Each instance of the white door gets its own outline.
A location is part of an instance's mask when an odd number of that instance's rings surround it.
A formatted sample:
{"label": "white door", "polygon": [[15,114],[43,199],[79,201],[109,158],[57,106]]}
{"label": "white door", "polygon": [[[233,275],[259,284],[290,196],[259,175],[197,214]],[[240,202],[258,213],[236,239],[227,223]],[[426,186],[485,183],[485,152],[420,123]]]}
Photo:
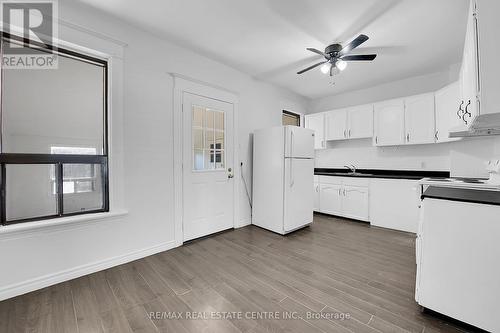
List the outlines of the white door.
{"label": "white door", "polygon": [[399,145],[404,144],[405,131],[404,124],[404,103],[402,99],[398,99],[375,104],[374,109],[374,137],[373,141],[376,146],[393,145]]}
{"label": "white door", "polygon": [[308,129],[295,126],[285,126],[285,157],[306,158],[314,158],[314,131]]}
{"label": "white door", "polygon": [[348,114],[348,137],[353,139],[358,138],[371,138],[373,135],[373,105],[363,105],[354,107],[349,109]]}
{"label": "white door", "polygon": [[234,181],[232,177],[234,173],[233,152],[233,105],[228,103],[184,92],[183,99],[183,238],[186,241],[234,227],[233,226],[234,198]]}
{"label": "white door", "polygon": [[436,141],[437,143],[460,140],[457,138],[449,138],[449,131],[460,126],[461,121],[459,109],[461,99],[460,86],[458,81],[457,81],[441,89],[435,93],[435,104],[436,126]]}
{"label": "white door", "polygon": [[409,97],[405,99],[405,122],[406,136],[405,138],[406,144],[420,144],[435,143],[435,116],[434,97],[434,93],[430,93]]}
{"label": "white door", "polygon": [[284,231],[289,232],[307,224],[312,223],[313,219],[313,194],[310,189],[314,181],[314,159],[308,159],[286,158],[285,161],[284,201]]}
{"label": "white door", "polygon": [[305,127],[313,130],[315,134],[314,145],[314,149],[323,149],[326,147],[324,133],[325,124],[324,121],[324,115],[322,112],[321,114],[305,115]]}
{"label": "white door", "polygon": [[342,208],[344,216],[354,219],[365,221],[369,221],[369,208],[368,189],[367,187],[349,186],[344,186],[343,195]]}
{"label": "white door", "polygon": [[321,212],[323,213],[335,215],[342,215],[342,185],[326,184],[320,184],[320,204]]}
{"label": "white door", "polygon": [[325,117],[326,130],[326,140],[340,140],[347,139],[347,109],[342,109],[340,110],[336,110],[328,112]]}

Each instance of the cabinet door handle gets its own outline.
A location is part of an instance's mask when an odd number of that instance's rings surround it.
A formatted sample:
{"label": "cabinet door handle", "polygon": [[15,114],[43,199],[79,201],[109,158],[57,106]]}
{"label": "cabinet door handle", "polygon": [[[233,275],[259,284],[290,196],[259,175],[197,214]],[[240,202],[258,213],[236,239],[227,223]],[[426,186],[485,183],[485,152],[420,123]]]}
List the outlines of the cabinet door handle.
{"label": "cabinet door handle", "polygon": [[472,100],[468,100],[468,102],[465,108],[465,110],[462,116],[462,119],[467,126],[468,122],[465,118],[467,115],[470,119],[472,116],[472,115],[468,110],[469,105],[470,107],[471,101]]}
{"label": "cabinet door handle", "polygon": [[346,135],[347,132],[345,128],[344,131],[344,138],[347,138],[347,133]]}
{"label": "cabinet door handle", "polygon": [[343,192],[343,196],[346,196],[346,191],[344,187]]}
{"label": "cabinet door handle", "polygon": [[462,119],[462,115],[464,110],[462,108],[464,104],[464,101],[462,100],[457,111],[457,115],[459,119]]}
{"label": "cabinet door handle", "polygon": [[341,196],[341,189],[339,187],[338,192],[339,196]]}
{"label": "cabinet door handle", "polygon": [[435,140],[438,141],[439,141],[438,130],[436,130],[435,135]]}
{"label": "cabinet door handle", "polygon": [[349,129],[348,132],[348,136],[350,139],[351,135],[351,129]]}
{"label": "cabinet door handle", "polygon": [[410,135],[408,132],[406,136],[407,142],[410,142]]}
{"label": "cabinet door handle", "polygon": [[378,136],[375,136],[375,143],[378,144]]}

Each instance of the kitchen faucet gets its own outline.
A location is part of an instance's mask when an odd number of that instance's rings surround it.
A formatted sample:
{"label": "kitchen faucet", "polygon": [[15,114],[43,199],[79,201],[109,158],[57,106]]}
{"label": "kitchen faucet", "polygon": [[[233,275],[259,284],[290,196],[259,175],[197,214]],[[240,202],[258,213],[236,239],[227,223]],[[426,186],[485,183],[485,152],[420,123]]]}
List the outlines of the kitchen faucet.
{"label": "kitchen faucet", "polygon": [[349,169],[351,172],[352,173],[356,173],[356,167],[352,164],[348,165],[344,165],[344,167]]}

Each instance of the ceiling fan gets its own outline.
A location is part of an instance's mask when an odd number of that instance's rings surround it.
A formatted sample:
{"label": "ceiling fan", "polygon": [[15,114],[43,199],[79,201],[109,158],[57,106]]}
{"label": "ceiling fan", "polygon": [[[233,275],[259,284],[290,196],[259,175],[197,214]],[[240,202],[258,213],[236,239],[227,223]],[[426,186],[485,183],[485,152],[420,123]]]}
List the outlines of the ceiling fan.
{"label": "ceiling fan", "polygon": [[335,70],[341,71],[345,69],[347,65],[347,61],[371,61],[375,59],[377,55],[376,54],[358,55],[350,55],[351,51],[369,39],[368,36],[361,34],[347,45],[343,46],[337,43],[327,46],[323,52],[314,48],[307,48],[307,50],[323,56],[325,60],[308,67],[296,73],[301,74],[319,66],[323,65],[320,70],[325,74],[329,73],[332,77]]}

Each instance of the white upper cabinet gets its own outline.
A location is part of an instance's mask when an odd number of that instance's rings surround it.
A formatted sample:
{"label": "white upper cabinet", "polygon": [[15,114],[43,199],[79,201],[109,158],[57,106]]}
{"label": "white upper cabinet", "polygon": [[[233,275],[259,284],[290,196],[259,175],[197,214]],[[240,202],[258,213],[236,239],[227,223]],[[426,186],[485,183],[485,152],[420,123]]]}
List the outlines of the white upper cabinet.
{"label": "white upper cabinet", "polygon": [[435,116],[434,97],[434,93],[424,94],[405,98],[405,132],[406,130],[405,139],[406,144],[426,144],[435,142]]}
{"label": "white upper cabinet", "polygon": [[305,127],[314,130],[315,134],[314,143],[314,149],[323,149],[326,147],[325,138],[325,126],[324,113],[316,113],[318,114],[305,115]]}
{"label": "white upper cabinet", "polygon": [[373,135],[373,104],[357,106],[350,108],[348,112],[348,125],[347,132],[348,138],[352,139],[365,138],[371,138]]}
{"label": "white upper cabinet", "polygon": [[435,94],[435,107],[436,129],[436,143],[455,141],[460,139],[457,138],[450,138],[449,135],[450,131],[459,127],[462,122],[460,111],[461,98],[460,83],[457,81],[439,90]]}
{"label": "white upper cabinet", "polygon": [[373,142],[375,146],[397,145],[401,145],[405,143],[405,128],[404,103],[403,99],[397,99],[374,104],[374,135]]}
{"label": "white upper cabinet", "polygon": [[356,106],[344,109],[340,109],[327,112],[325,118],[325,122],[326,140],[343,140],[348,139],[371,138],[373,135],[373,105],[364,105]]}
{"label": "white upper cabinet", "polygon": [[338,110],[330,111],[326,113],[325,117],[326,129],[326,140],[340,140],[347,139],[347,109],[340,109]]}

